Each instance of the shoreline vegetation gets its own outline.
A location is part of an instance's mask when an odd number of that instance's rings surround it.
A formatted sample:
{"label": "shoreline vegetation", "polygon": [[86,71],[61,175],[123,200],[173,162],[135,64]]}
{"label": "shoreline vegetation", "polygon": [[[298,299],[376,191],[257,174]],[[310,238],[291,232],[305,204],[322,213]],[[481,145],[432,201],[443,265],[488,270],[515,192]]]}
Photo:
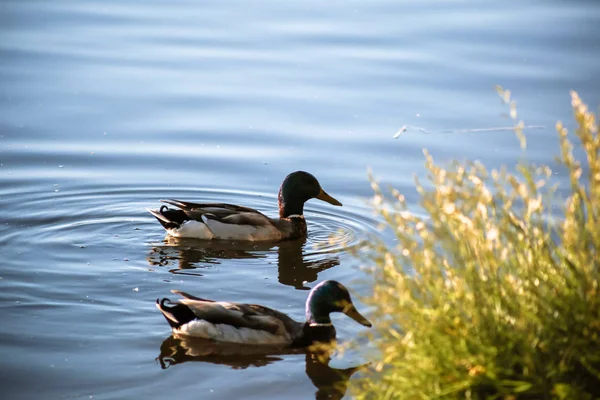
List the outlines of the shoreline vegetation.
{"label": "shoreline vegetation", "polygon": [[[600,397],[600,140],[597,121],[576,93],[571,92],[576,129],[569,133],[560,121],[556,124],[560,146],[557,162],[569,177],[569,188],[560,187],[569,197],[559,199],[550,167],[520,162],[512,173],[508,168],[488,171],[480,162],[455,162],[444,168],[436,164],[426,150],[427,184],[416,182],[424,217],[411,213],[402,194],[392,189],[385,193],[373,179],[376,208],[396,237],[397,245],[393,247],[374,241],[364,256],[374,282],[373,294],[363,300],[373,309],[374,329],[366,334],[380,358],[351,385],[352,395],[359,399],[435,399],[439,398],[504,399],[530,398],[587,399]],[[499,94],[510,107],[512,118],[516,120],[516,107],[508,91],[498,88]],[[585,156],[578,161],[573,154],[573,136],[579,141]],[[526,142],[520,121],[514,128],[524,149]]]}

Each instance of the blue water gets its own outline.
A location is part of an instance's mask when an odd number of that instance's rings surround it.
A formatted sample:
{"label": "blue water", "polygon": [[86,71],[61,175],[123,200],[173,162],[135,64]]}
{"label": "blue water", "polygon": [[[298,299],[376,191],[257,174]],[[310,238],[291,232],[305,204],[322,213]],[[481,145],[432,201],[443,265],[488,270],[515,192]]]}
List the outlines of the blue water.
{"label": "blue water", "polygon": [[[132,398],[309,398],[327,395],[337,369],[347,369],[366,361],[359,355],[348,355],[323,366],[302,354],[201,356],[169,340],[169,329],[153,304],[176,288],[209,298],[258,303],[280,309],[301,320],[307,289],[323,279],[338,279],[356,294],[369,293],[359,263],[350,253],[376,232],[377,220],[368,204],[372,193],[366,171],[404,192],[412,209],[419,210],[412,177],[425,175],[422,151],[426,147],[437,161],[476,158],[492,168],[524,159],[553,165],[558,143],[553,124],[560,119],[572,128],[569,90],[576,90],[594,110],[600,103],[600,4],[596,1],[346,1],[285,3],[270,1],[240,2],[196,1],[58,1],[2,1],[0,5],[0,237],[3,260],[0,266],[0,349],[2,353],[0,386],[6,398],[109,399]],[[277,215],[276,193],[284,175],[299,168],[315,174],[327,192],[345,204],[341,209],[313,201],[307,206],[309,237],[305,243],[260,246],[216,245],[165,242],[163,230],[145,210],[164,198],[234,202]],[[527,153],[523,153],[514,134],[506,129],[515,123],[495,92],[495,84],[511,90],[518,106],[518,118],[529,124]],[[333,318],[342,341],[352,339],[364,329],[342,316]],[[402,126],[407,131],[393,139]]]}

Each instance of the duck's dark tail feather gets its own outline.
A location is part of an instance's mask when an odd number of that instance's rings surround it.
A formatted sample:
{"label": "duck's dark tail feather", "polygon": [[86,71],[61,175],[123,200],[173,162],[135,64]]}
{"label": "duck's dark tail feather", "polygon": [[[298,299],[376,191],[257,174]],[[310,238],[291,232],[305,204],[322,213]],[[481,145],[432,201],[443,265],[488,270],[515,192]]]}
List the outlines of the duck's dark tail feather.
{"label": "duck's dark tail feather", "polygon": [[180,210],[169,209],[167,206],[160,206],[162,207],[158,210],[147,209],[161,224],[165,229],[179,228],[183,223],[186,219],[186,215],[184,211]]}
{"label": "duck's dark tail feather", "polygon": [[185,298],[198,301],[214,303],[215,301],[191,295],[187,293],[176,289],[172,289],[171,292],[177,294],[178,294]]}
{"label": "duck's dark tail feather", "polygon": [[165,304],[166,302],[171,303],[170,299],[164,298],[162,299],[157,299],[156,305],[172,328],[178,328],[183,325],[197,318],[196,317],[189,307],[183,304],[176,303],[172,306],[168,306]]}

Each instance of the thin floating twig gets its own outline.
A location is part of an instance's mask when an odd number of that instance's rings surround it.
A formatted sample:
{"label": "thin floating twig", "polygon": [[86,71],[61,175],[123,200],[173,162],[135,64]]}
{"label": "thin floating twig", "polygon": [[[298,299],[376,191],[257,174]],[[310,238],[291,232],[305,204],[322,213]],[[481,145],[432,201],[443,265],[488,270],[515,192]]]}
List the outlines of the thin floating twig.
{"label": "thin floating twig", "polygon": [[407,130],[407,126],[405,125],[399,129],[393,137],[393,139],[396,139],[403,133]]}
{"label": "thin floating twig", "polygon": [[[515,126],[510,126],[508,127],[501,127],[483,128],[463,129],[459,129],[445,130],[441,133],[456,133],[475,132],[479,132],[502,131],[510,131],[515,130]],[[543,125],[526,125],[520,128],[525,129],[543,129],[547,127]]]}
{"label": "thin floating twig", "polygon": [[[468,129],[455,129],[443,130],[435,133],[474,133],[481,132],[504,131],[513,131],[518,128],[519,129],[544,129],[547,127],[543,125],[525,125],[521,127],[510,126],[504,127],[476,128]],[[409,130],[416,130],[426,134],[432,133],[423,128],[414,126],[404,125],[394,134],[393,139],[397,139],[400,135]]]}
{"label": "thin floating twig", "polygon": [[423,133],[427,134],[431,133],[424,128],[414,126],[404,125],[399,129],[393,137],[393,139],[397,139],[400,135],[410,129],[413,130],[417,130]]}

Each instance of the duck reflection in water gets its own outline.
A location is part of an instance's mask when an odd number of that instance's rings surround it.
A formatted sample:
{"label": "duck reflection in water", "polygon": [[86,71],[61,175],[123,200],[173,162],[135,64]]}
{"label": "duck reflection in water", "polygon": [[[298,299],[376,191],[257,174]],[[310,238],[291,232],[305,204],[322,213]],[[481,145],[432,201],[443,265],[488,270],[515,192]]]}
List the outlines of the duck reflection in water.
{"label": "duck reflection in water", "polygon": [[350,378],[356,372],[367,367],[368,363],[349,368],[339,369],[330,367],[331,356],[335,350],[334,345],[320,348],[314,351],[308,351],[304,349],[270,349],[258,346],[242,346],[202,339],[170,336],[161,344],[160,353],[157,360],[162,369],[187,362],[202,362],[228,366],[234,369],[245,369],[251,367],[262,367],[283,360],[284,355],[305,354],[305,370],[306,374],[316,388],[315,396],[316,400],[325,399],[341,399],[345,395]]}
{"label": "duck reflection in water", "polygon": [[263,259],[267,259],[271,256],[273,248],[277,250],[278,279],[281,284],[288,285],[300,290],[310,290],[305,284],[316,281],[320,272],[340,264],[338,257],[325,254],[306,254],[306,238],[276,243],[227,241],[208,241],[167,237],[164,241],[165,245],[153,246],[147,259],[151,266],[171,266],[170,273],[203,276],[199,269],[212,265],[222,264],[224,260]]}

